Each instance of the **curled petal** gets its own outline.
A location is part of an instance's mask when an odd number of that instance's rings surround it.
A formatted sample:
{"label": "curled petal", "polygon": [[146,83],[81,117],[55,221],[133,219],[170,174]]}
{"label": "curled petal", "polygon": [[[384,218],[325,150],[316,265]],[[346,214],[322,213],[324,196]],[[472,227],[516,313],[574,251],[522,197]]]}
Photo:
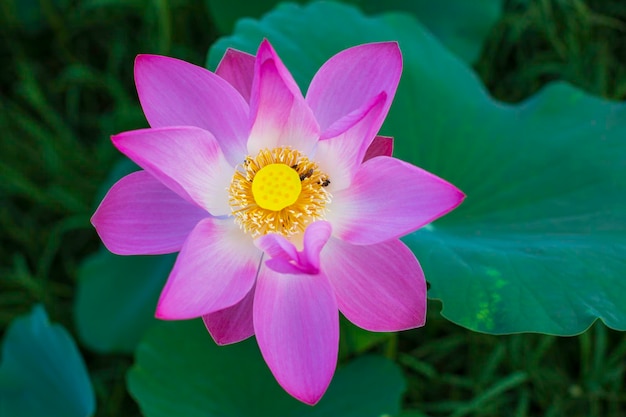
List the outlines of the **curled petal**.
{"label": "curled petal", "polygon": [[397,42],[384,42],[356,46],[343,51],[330,58],[318,71],[311,82],[306,98],[307,102],[313,111],[323,133],[335,122],[351,112],[360,108],[382,92],[386,92],[386,99],[382,111],[374,123],[377,132],[385,118],[394,96],[402,72],[402,57]]}
{"label": "curled petal", "polygon": [[366,152],[376,134],[378,127],[374,125],[382,110],[387,96],[384,92],[373,98],[375,99],[359,110],[352,113],[342,120],[350,119],[351,125],[337,136],[324,140],[319,141],[315,157],[319,164],[322,171],[328,174],[331,181],[329,190],[331,193],[349,186],[355,173],[362,162]]}
{"label": "curled petal", "polygon": [[368,148],[363,159],[363,163],[368,160],[377,156],[387,156],[391,157],[393,152],[393,137],[381,136],[376,136]]}
{"label": "curled petal", "polygon": [[265,43],[260,46],[255,67],[255,72],[250,101],[250,113],[253,119],[253,123],[248,142],[248,152],[253,155],[266,148],[284,147],[288,146],[307,154],[313,149],[319,137],[319,127],[311,110],[305,102],[300,92],[295,90],[291,76],[287,77],[288,71],[282,68],[282,64],[272,50],[268,50],[269,44]]}
{"label": "curled petal", "polygon": [[331,233],[331,227],[329,223],[324,221],[316,221],[308,226],[304,234],[303,245],[303,249],[300,253],[294,245],[283,236],[279,234],[271,234],[265,235],[257,239],[255,243],[260,248],[271,258],[265,262],[267,266],[277,272],[293,274],[318,274],[320,267],[320,252],[330,237]]}
{"label": "curled petal", "polygon": [[301,253],[301,262],[304,261],[319,271],[320,266],[320,254],[323,248],[329,239],[332,231],[330,223],[325,221],[316,221],[308,226],[304,235],[304,245],[303,250]]}
{"label": "curled petal", "polygon": [[296,247],[283,236],[279,234],[272,233],[262,236],[255,240],[255,244],[270,258],[266,263],[271,260],[270,265],[273,265],[275,270],[278,268],[278,272],[288,272],[294,274],[298,273],[300,270],[296,264],[299,256]]}
{"label": "curled petal", "polygon": [[239,92],[246,102],[249,102],[253,79],[254,75],[255,57],[247,53],[230,48],[228,48],[216,69],[216,74],[228,82]]}
{"label": "curled petal", "polygon": [[455,187],[442,179],[419,168],[394,158],[380,156],[366,161],[359,167],[350,187],[334,193],[331,209],[326,219],[332,223],[334,235],[351,243],[368,245],[403,236],[431,222],[455,208],[463,201],[464,194]]}
{"label": "curled petal", "polygon": [[203,316],[232,306],[242,300],[253,286],[262,254],[230,219],[223,220],[208,218],[200,222],[193,230],[183,246],[158,302],[156,317],[163,319],[187,319]]}
{"label": "curled petal", "polygon": [[262,355],[280,385],[289,393],[301,401],[311,405],[317,403],[326,390],[332,378],[337,363],[339,331],[339,321],[336,301],[330,284],[324,274],[312,275],[296,275],[282,274],[262,266],[256,287],[253,311],[254,329]]}
{"label": "curled petal", "polygon": [[144,129],[126,132],[113,136],[112,141],[118,149],[168,187],[184,198],[197,204],[216,216],[230,214],[228,202],[228,186],[232,178],[233,169],[223,156],[218,143],[208,131],[193,127],[169,127],[154,129]]}
{"label": "curled petal", "polygon": [[207,329],[214,340],[218,345],[223,345],[236,343],[251,337],[254,333],[252,310],[254,297],[255,288],[253,287],[244,298],[233,306],[203,316],[203,321]]}
{"label": "curled petal", "polygon": [[[368,102],[361,107],[352,111],[335,122],[328,128],[323,133],[320,137],[320,140],[323,140],[338,137],[342,135],[359,123],[362,123],[362,120],[367,117],[370,125],[377,119],[382,108],[386,100],[386,92],[382,92],[374,97]],[[375,108],[379,111],[374,113],[374,118],[371,114]],[[371,125],[369,130],[374,130]],[[371,142],[371,137],[367,139]]]}
{"label": "curled petal", "polygon": [[108,250],[118,255],[134,255],[161,254],[179,251],[188,235],[198,222],[209,215],[206,211],[195,205],[188,202],[170,190],[146,171],[137,171],[119,180],[108,192],[92,217],[91,221]]}
{"label": "curled petal", "polygon": [[152,128],[171,126],[194,126],[207,130],[215,136],[229,161],[234,165],[240,161],[246,150],[245,146],[249,131],[248,117],[249,111],[247,103],[234,87],[217,75],[201,67],[177,59],[154,55],[138,55],[135,61],[135,81],[139,98],[145,115]]}
{"label": "curled petal", "polygon": [[355,245],[332,238],[322,252],[322,260],[323,268],[333,286],[340,311],[352,322],[358,326],[371,331],[398,331],[423,326],[426,318],[427,292],[425,279],[421,268],[413,253],[400,241],[395,239],[373,245]]}

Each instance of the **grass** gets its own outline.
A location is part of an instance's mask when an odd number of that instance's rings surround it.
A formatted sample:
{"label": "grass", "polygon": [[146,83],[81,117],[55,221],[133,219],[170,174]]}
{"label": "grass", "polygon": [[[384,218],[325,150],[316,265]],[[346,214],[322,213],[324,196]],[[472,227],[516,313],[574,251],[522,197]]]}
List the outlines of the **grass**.
{"label": "grass", "polygon": [[[14,318],[29,311],[34,302],[43,302],[53,320],[73,331],[72,310],[78,262],[98,247],[98,240],[89,222],[100,185],[119,156],[107,140],[110,134],[146,125],[132,85],[132,58],[139,53],[162,53],[202,65],[209,45],[218,36],[204,3],[187,0],[121,1],[11,0],[0,3],[0,96],[0,308],[0,331]],[[597,323],[581,336],[566,338],[529,334],[498,337],[474,333],[451,324],[438,315],[439,306],[432,301],[428,325],[423,331],[400,334],[396,359],[404,369],[408,383],[404,416],[620,416],[626,414],[626,394],[623,389],[626,343],[623,335]],[[620,0],[509,0],[503,16],[491,32],[475,68],[495,97],[510,102],[523,100],[551,80],[564,79],[596,95],[620,101],[626,97],[626,69],[621,62],[626,46],[626,5]],[[98,416],[139,416],[138,409],[125,391],[125,372],[133,359],[123,355],[97,355],[84,350],[98,397]]]}
{"label": "grass", "polygon": [[626,394],[623,389],[626,344],[623,335],[597,323],[581,336],[565,338],[534,334],[495,336],[479,334],[453,326],[431,313],[430,322],[420,340],[412,340],[409,334],[401,336],[408,350],[401,348],[398,358],[408,376],[409,387],[406,404],[432,416],[621,416],[626,408]]}
{"label": "grass", "polygon": [[610,0],[537,0],[533,1],[519,0],[509,0],[506,4],[506,12],[494,29],[484,46],[483,55],[475,67],[493,95],[504,101],[516,102],[529,96],[546,83],[553,80],[565,80],[589,92],[603,97],[620,100],[626,98],[626,70],[619,58],[626,53],[626,3]]}

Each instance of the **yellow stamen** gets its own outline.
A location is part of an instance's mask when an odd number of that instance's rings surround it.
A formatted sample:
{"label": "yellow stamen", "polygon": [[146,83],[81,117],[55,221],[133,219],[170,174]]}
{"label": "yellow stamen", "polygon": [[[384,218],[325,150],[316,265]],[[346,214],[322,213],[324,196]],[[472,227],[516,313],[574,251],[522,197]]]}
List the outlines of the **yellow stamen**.
{"label": "yellow stamen", "polygon": [[330,202],[330,194],[326,188],[330,183],[328,176],[321,172],[316,164],[296,150],[281,147],[270,150],[263,149],[254,157],[248,156],[235,172],[229,190],[229,201],[235,221],[248,233],[255,237],[272,232],[290,236],[303,232],[308,224],[324,216],[326,204]]}

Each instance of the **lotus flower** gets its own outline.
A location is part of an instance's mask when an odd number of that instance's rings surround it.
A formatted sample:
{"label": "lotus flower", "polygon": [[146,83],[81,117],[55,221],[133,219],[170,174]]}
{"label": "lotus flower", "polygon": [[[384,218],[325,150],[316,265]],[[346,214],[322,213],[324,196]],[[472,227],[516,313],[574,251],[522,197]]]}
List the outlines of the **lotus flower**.
{"label": "lotus flower", "polygon": [[413,253],[398,238],[427,224],[458,206],[464,196],[456,187],[421,169],[391,156],[391,138],[376,137],[391,104],[401,75],[402,59],[398,44],[391,42],[360,45],[336,54],[317,71],[305,97],[269,42],[263,40],[255,56],[228,49],[215,73],[173,58],[142,54],[135,60],[135,80],[141,105],[151,128],[125,132],[111,137],[114,145],[143,169],[124,177],[110,189],[91,220],[108,250],[120,255],[180,253],[158,301],[156,317],[169,320],[201,317],[217,344],[234,343],[255,335],[264,359],[281,387],[306,404],[316,404],[330,384],[337,362],[340,312],[355,325],[371,331],[397,331],[425,325],[426,287],[423,271]]}

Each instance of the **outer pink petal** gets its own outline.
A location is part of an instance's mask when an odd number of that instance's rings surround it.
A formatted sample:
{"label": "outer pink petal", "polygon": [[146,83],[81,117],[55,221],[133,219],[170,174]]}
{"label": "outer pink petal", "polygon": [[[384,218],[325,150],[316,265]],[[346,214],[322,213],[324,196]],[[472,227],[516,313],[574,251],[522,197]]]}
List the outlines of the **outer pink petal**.
{"label": "outer pink petal", "polygon": [[252,243],[251,239],[247,236],[229,219],[224,220],[208,218],[200,222],[193,230],[183,246],[158,302],[156,317],[163,319],[187,319],[203,316],[230,307],[242,300],[252,287],[260,264],[261,253]]}
{"label": "outer pink petal", "polygon": [[426,294],[426,284],[421,267],[412,252],[400,241],[395,239],[373,245],[354,245],[331,238],[322,253],[322,265],[334,289],[340,311],[352,322],[360,327],[372,331],[398,331],[422,326],[425,322],[427,301]]}
{"label": "outer pink petal", "polygon": [[260,349],[267,364],[281,386],[294,397],[310,405],[317,403],[326,390],[332,378],[337,362],[339,332],[337,304],[330,284],[324,275],[288,275],[275,272],[266,267],[262,267],[257,283],[253,311],[255,333]]}
{"label": "outer pink petal", "polygon": [[331,222],[335,236],[352,243],[368,245],[399,237],[411,232],[431,222],[455,208],[463,201],[464,194],[455,187],[442,179],[415,166],[394,158],[380,156],[364,162],[358,170],[350,187],[335,193],[326,219]]}
{"label": "outer pink petal", "polygon": [[254,334],[253,319],[253,303],[255,290],[254,286],[243,299],[236,304],[225,309],[203,316],[204,324],[214,340],[219,345],[223,345],[235,343],[246,339]]}
{"label": "outer pink petal", "polygon": [[145,129],[121,133],[112,137],[113,144],[122,152],[168,187],[180,195],[204,208],[214,215],[223,215],[231,213],[228,203],[228,189],[234,170],[225,159],[215,138],[205,130],[193,127],[169,127],[156,129]]}
{"label": "outer pink petal", "polygon": [[331,182],[328,189],[331,193],[349,186],[356,171],[363,161],[366,151],[374,138],[379,126],[374,125],[382,110],[386,99],[386,94],[383,92],[356,113],[356,117],[352,118],[352,125],[337,136],[329,139],[319,141],[314,159],[319,163],[320,169],[328,175]]}
{"label": "outer pink petal", "polygon": [[249,102],[253,79],[254,75],[255,57],[247,53],[233,49],[228,48],[225,53],[216,70],[216,74],[231,84],[241,95],[248,103]]}
{"label": "outer pink petal", "polygon": [[152,127],[179,126],[184,125],[195,126],[208,130],[216,137],[229,161],[233,164],[240,162],[246,151],[245,146],[249,131],[248,117],[249,111],[246,101],[227,81],[205,69],[174,58],[152,55],[138,55],[135,61],[135,82],[142,107],[148,121]]}
{"label": "outer pink petal", "polygon": [[91,220],[108,251],[121,255],[161,254],[179,251],[190,232],[199,221],[209,215],[206,211],[186,201],[174,193],[145,171],[138,171],[123,178],[111,187],[96,211]]}
{"label": "outer pink petal", "polygon": [[248,152],[255,155],[260,149],[288,146],[299,150],[307,154],[312,150],[319,137],[319,127],[311,110],[305,102],[300,92],[294,90],[291,78],[285,79],[285,70],[281,70],[282,65],[266,40],[259,49],[255,69],[255,77],[253,83],[250,101],[250,113],[253,118],[253,122],[248,144]]}
{"label": "outer pink petal", "polygon": [[353,111],[360,108],[382,92],[386,93],[387,97],[381,113],[375,123],[377,133],[385,118],[394,96],[402,72],[402,58],[397,42],[385,42],[361,45],[345,50],[334,56],[323,65],[313,78],[305,99],[312,109],[323,132],[338,120]]}
{"label": "outer pink petal", "polygon": [[363,163],[364,162],[374,157],[379,156],[387,156],[391,157],[393,152],[393,137],[381,136],[376,136],[368,148],[363,159]]}

